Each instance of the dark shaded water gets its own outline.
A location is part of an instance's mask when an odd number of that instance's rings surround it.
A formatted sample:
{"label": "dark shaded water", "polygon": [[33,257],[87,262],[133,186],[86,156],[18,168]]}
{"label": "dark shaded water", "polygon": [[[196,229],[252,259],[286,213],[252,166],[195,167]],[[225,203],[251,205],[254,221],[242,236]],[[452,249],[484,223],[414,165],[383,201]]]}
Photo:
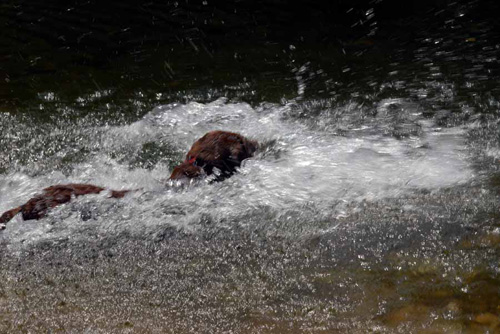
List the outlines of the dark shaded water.
{"label": "dark shaded water", "polygon": [[[281,1],[193,1],[132,3],[81,1],[6,1],[1,4],[0,121],[0,212],[18,205],[45,186],[67,182],[87,182],[115,188],[144,189],[119,201],[100,196],[84,197],[53,211],[49,217],[37,222],[12,221],[0,236],[0,332],[137,333],[497,333],[500,329],[499,227],[499,72],[500,32],[496,15],[499,5],[493,1],[452,1],[397,3],[393,1],[313,2],[292,5]],[[245,164],[240,174],[220,184],[202,184],[177,193],[163,186],[170,171],[197,137],[215,128],[237,131],[263,142],[264,150]]]}

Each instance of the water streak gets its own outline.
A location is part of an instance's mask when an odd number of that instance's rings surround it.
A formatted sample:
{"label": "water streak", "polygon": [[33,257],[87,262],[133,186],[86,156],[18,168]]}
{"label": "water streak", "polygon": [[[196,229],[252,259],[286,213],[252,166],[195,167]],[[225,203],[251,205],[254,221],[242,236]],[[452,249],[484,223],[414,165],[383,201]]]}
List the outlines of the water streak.
{"label": "water streak", "polygon": [[[433,120],[424,119],[420,105],[401,99],[389,99],[381,101],[371,117],[361,117],[360,112],[349,108],[349,117],[341,117],[347,107],[324,111],[311,122],[305,122],[290,116],[295,105],[262,105],[256,108],[244,103],[231,103],[221,99],[208,104],[195,103],[164,105],[156,108],[140,120],[129,125],[95,128],[100,147],[92,159],[74,164],[69,176],[56,172],[35,176],[17,172],[0,175],[0,210],[5,210],[22,203],[40,189],[51,184],[70,182],[86,182],[117,189],[140,189],[122,200],[109,199],[104,195],[88,196],[55,209],[49,217],[39,222],[22,222],[18,216],[3,234],[14,240],[34,240],[72,236],[85,237],[89,230],[106,233],[127,231],[137,233],[155,233],[168,226],[192,232],[210,222],[229,229],[234,223],[243,226],[266,221],[266,225],[257,228],[267,229],[295,214],[295,222],[311,228],[289,229],[291,233],[309,233],[315,229],[313,222],[322,216],[346,216],[346,203],[394,197],[419,189],[435,189],[464,183],[474,176],[468,162],[462,128],[439,128]],[[239,132],[260,142],[262,147],[256,157],[245,162],[239,174],[222,183],[212,184],[205,182],[179,190],[167,183],[169,171],[194,141],[208,131],[216,129]],[[169,148],[177,158],[159,161],[149,169],[133,164],[147,143]]]}

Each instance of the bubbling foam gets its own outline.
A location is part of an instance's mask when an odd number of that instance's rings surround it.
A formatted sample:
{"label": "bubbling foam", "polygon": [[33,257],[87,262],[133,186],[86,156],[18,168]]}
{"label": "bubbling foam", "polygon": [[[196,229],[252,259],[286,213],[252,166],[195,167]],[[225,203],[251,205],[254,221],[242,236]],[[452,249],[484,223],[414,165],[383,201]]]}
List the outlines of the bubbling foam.
{"label": "bubbling foam", "polygon": [[[441,129],[431,121],[423,118],[419,106],[404,100],[385,100],[380,102],[374,116],[362,118],[338,117],[346,108],[333,109],[312,117],[306,122],[290,116],[292,105],[264,105],[254,108],[245,103],[228,103],[223,98],[208,104],[195,103],[163,105],[157,107],[138,121],[125,126],[100,128],[100,149],[91,160],[75,164],[69,177],[56,173],[34,177],[15,173],[0,176],[0,210],[6,210],[22,203],[37,191],[51,184],[73,182],[91,183],[115,189],[140,189],[120,200],[110,199],[103,195],[86,196],[53,210],[50,216],[39,222],[22,222],[18,217],[3,233],[14,239],[35,240],[46,237],[82,236],[92,230],[96,233],[107,233],[125,231],[157,231],[167,225],[193,232],[208,221],[221,225],[248,224],[250,216],[258,216],[261,221],[279,220],[291,212],[299,212],[303,224],[316,220],[319,211],[323,215],[344,215],[343,203],[399,196],[407,191],[448,187],[468,181],[474,175],[467,160],[462,128]],[[131,167],[129,159],[146,143],[166,145],[181,158],[196,139],[211,130],[224,130],[237,132],[261,142],[261,147],[256,157],[245,161],[238,174],[221,183],[209,184],[203,181],[187,189],[177,189],[168,185],[169,172],[174,165],[172,161],[160,161],[152,168]],[[123,152],[120,159],[112,158],[112,152]],[[393,135],[406,129],[411,129],[404,136]],[[348,108],[351,116],[357,111]],[[344,129],[340,135],[336,128]]]}

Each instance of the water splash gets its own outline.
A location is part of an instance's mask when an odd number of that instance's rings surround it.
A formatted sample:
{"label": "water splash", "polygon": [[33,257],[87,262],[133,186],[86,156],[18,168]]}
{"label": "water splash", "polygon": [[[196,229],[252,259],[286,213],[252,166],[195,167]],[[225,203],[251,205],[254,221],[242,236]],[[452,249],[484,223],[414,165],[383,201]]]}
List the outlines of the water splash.
{"label": "water splash", "polygon": [[[163,105],[156,108],[140,120],[129,125],[97,128],[99,147],[92,159],[73,164],[70,176],[56,172],[32,177],[18,172],[0,175],[0,209],[5,210],[20,204],[42,188],[52,184],[70,182],[92,183],[115,189],[140,189],[122,200],[107,199],[105,195],[87,196],[53,210],[50,216],[39,222],[22,222],[18,216],[3,234],[13,240],[37,240],[41,238],[84,237],[91,230],[98,233],[119,233],[126,230],[135,233],[157,233],[168,226],[193,232],[211,223],[221,228],[256,225],[265,230],[282,227],[283,221],[293,221],[287,232],[305,234],[319,228],[312,223],[320,217],[349,215],[345,204],[394,197],[419,189],[432,189],[462,184],[474,176],[468,163],[462,128],[439,128],[433,120],[425,119],[418,104],[401,99],[381,100],[369,118],[361,111],[347,106],[325,110],[308,122],[290,116],[296,106],[264,104],[256,109],[245,103],[230,103],[220,99],[208,104],[195,103]],[[256,157],[245,162],[238,174],[222,183],[210,184],[203,182],[188,189],[175,189],[167,185],[168,172],[194,141],[208,131],[216,129],[239,132],[260,142],[262,147]],[[160,147],[168,147],[174,158],[159,160],[149,169],[134,164],[144,145],[154,143]],[[347,107],[349,117],[343,117]]]}

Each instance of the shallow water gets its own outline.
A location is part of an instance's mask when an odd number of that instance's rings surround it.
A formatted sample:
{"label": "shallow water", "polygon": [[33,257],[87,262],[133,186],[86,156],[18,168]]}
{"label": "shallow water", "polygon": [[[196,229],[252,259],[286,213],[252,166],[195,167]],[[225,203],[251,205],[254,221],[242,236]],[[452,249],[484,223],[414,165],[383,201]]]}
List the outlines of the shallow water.
{"label": "shallow water", "polygon": [[[499,135],[499,39],[496,1],[420,2],[410,12],[390,1],[345,4],[312,2],[300,6],[238,2],[233,8],[225,3],[151,2],[145,5],[77,2],[62,11],[57,3],[13,2],[3,4],[7,52],[0,113],[0,212],[18,206],[49,184],[80,182],[134,191],[118,201],[104,194],[84,196],[57,208],[42,220],[24,222],[16,216],[0,234],[0,333],[18,333],[497,333],[500,327],[500,294]],[[172,167],[182,161],[191,144],[205,132],[217,129],[235,131],[261,142],[257,156],[246,161],[236,175],[218,184],[205,180],[187,185],[167,181]],[[316,29],[309,29],[308,11],[314,17]]]}
{"label": "shallow water", "polygon": [[[173,323],[172,332],[189,332],[194,328],[206,332],[234,331],[263,332],[341,330],[387,332],[435,328],[453,331],[475,325],[474,317],[484,317],[489,326],[494,322],[493,304],[483,305],[477,284],[491,290],[491,275],[486,282],[469,278],[499,269],[494,260],[498,243],[494,210],[497,195],[486,187],[484,173],[477,169],[479,158],[470,150],[483,142],[472,137],[477,130],[489,132],[488,127],[472,121],[456,126],[440,127],[438,117],[425,117],[425,107],[405,98],[381,99],[371,110],[352,103],[338,107],[329,107],[303,120],[308,105],[292,101],[283,105],[265,103],[255,107],[219,99],[207,104],[197,103],[161,105],[131,124],[109,126],[56,122],[50,132],[25,130],[22,121],[11,117],[7,130],[18,134],[18,141],[30,143],[6,154],[17,157],[29,156],[32,160],[1,175],[0,210],[6,210],[22,203],[46,185],[70,182],[87,182],[117,189],[138,189],[121,200],[107,198],[106,194],[85,196],[53,210],[49,216],[39,221],[24,222],[17,216],[2,233],[3,263],[2,307],[17,313],[7,313],[4,328],[14,330],[9,314],[16,314],[20,328],[60,328],[70,332],[83,328],[92,333],[128,330],[135,332],[164,331],[159,319]],[[256,157],[246,160],[237,175],[221,183],[210,184],[208,180],[183,186],[167,180],[170,171],[195,139],[211,129],[235,130],[262,143]],[[56,137],[73,144],[53,155]],[[490,142],[483,160],[496,153]],[[72,159],[73,152],[86,151],[82,158]],[[206,324],[217,313],[219,320]],[[63,171],[52,171],[54,163]],[[470,308],[471,299],[480,306]]]}

